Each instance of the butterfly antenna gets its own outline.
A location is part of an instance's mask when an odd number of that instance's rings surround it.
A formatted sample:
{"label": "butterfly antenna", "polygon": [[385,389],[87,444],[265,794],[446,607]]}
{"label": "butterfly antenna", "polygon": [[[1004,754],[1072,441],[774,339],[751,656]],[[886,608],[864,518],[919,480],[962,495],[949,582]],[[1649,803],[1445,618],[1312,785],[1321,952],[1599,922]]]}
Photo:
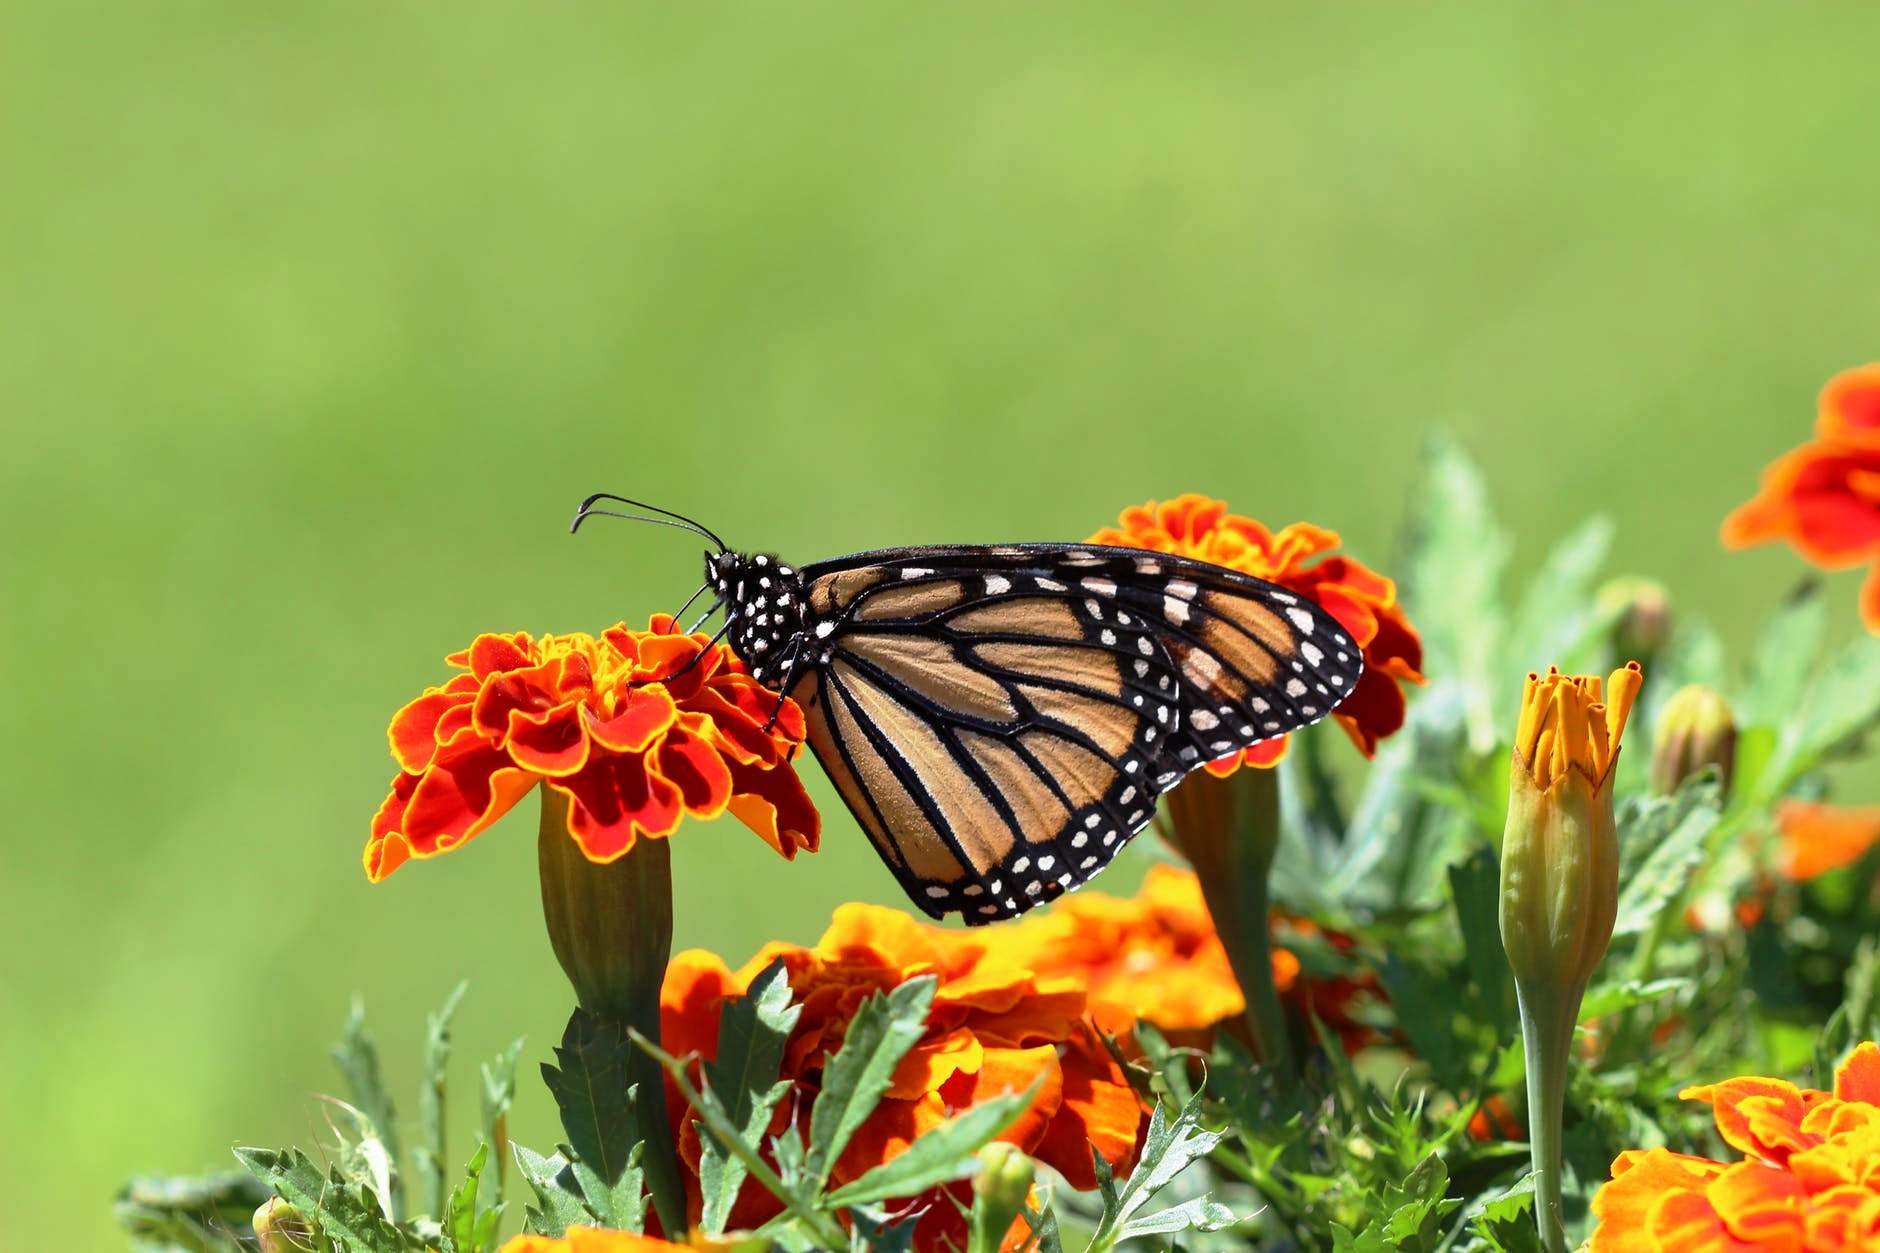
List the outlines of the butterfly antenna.
{"label": "butterfly antenna", "polygon": [[[682,617],[695,601],[711,587],[708,583],[700,586],[679,608],[672,616],[676,620]],[[714,603],[713,610],[717,607]]]}
{"label": "butterfly antenna", "polygon": [[[571,533],[577,532],[584,521],[589,517],[600,516],[672,526],[688,530],[707,539],[716,545],[719,552],[725,552],[728,546],[718,535],[700,523],[684,515],[643,502],[608,493],[593,493],[582,501],[571,524]],[[651,517],[595,508],[596,501],[610,501],[650,511],[663,517]]]}

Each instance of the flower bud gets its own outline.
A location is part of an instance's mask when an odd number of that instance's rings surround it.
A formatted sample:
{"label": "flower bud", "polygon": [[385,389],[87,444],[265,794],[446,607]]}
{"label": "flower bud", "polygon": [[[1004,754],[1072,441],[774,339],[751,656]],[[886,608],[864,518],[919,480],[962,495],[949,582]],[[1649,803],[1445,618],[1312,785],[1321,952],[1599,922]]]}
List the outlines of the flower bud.
{"label": "flower bud", "polygon": [[1512,761],[1509,807],[1501,855],[1500,929],[1517,988],[1525,1056],[1531,1153],[1536,1176],[1536,1219],[1545,1253],[1564,1253],[1567,1248],[1561,1198],[1563,1109],[1574,1030],[1585,988],[1606,950],[1616,917],[1618,857],[1612,798],[1612,778],[1626,721],[1644,676],[1635,661],[1610,676],[1605,692],[1597,676],[1529,675],[1524,691]]}
{"label": "flower bud", "polygon": [[1596,592],[1596,609],[1600,617],[1611,620],[1610,636],[1615,656],[1643,658],[1649,661],[1670,638],[1672,619],[1668,592],[1661,583],[1639,576],[1623,576],[1609,581]]}
{"label": "flower bud", "polygon": [[273,1197],[259,1207],[253,1215],[252,1222],[262,1253],[298,1253],[318,1247],[315,1226],[292,1205],[278,1197]]}
{"label": "flower bud", "polygon": [[1679,689],[1666,703],[1655,726],[1651,772],[1652,791],[1665,795],[1676,791],[1681,784],[1710,765],[1718,768],[1725,793],[1729,787],[1736,754],[1737,730],[1730,707],[1721,695],[1704,685],[1692,684]]}
{"label": "flower bud", "polygon": [[1035,1168],[1032,1159],[1011,1143],[996,1141],[983,1146],[976,1155],[982,1165],[973,1180],[974,1199],[971,1212],[969,1253],[992,1253],[1004,1246],[1007,1235],[1027,1203],[1034,1178]]}

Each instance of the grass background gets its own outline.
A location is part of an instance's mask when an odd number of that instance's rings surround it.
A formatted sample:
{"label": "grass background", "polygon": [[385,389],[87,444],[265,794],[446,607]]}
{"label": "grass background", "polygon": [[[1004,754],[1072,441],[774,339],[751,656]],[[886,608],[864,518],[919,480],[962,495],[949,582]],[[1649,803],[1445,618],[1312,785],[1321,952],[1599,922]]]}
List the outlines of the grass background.
{"label": "grass background", "polygon": [[[574,5],[29,1],[0,13],[0,605],[0,918],[0,1230],[15,1247],[113,1248],[109,1196],[130,1171],[230,1165],[229,1143],[313,1139],[327,1043],[355,989],[366,997],[395,1076],[412,1085],[421,1015],[462,975],[475,982],[458,1024],[460,1128],[473,1120],[469,1063],[525,1032],[531,1068],[558,1032],[569,998],[540,930],[529,815],[374,889],[357,856],[390,772],[382,726],[478,629],[592,629],[672,606],[697,583],[696,544],[653,528],[563,532],[578,497],[608,487],[694,512],[736,543],[808,559],[881,544],[1079,537],[1135,499],[1204,489],[1272,522],[1309,517],[1388,570],[1422,433],[1447,427],[1482,461],[1525,561],[1589,509],[1616,515],[1624,558],[1739,643],[1800,568],[1787,553],[1721,554],[1715,526],[1772,455],[1805,436],[1822,380],[1880,352],[1880,165],[1873,162],[1872,63],[1880,12],[1869,6],[1177,6]],[[831,804],[824,853],[786,867],[732,821],[680,833],[678,939],[742,957],[766,937],[811,938],[838,902],[896,897],[849,818]],[[525,1073],[517,1135],[544,1148],[556,1137],[538,1081]],[[1831,584],[1852,630],[1855,575]]]}

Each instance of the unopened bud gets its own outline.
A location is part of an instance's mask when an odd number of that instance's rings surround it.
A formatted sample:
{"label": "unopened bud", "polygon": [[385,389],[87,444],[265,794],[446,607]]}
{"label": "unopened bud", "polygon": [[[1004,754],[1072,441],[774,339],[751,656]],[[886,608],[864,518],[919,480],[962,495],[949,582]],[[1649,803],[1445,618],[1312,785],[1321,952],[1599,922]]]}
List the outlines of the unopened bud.
{"label": "unopened bud", "polygon": [[1606,582],[1596,594],[1596,607],[1601,616],[1610,618],[1613,655],[1650,661],[1669,639],[1672,623],[1669,594],[1661,583],[1639,576],[1623,576]]}
{"label": "unopened bud", "polygon": [[1656,793],[1669,794],[1705,768],[1717,767],[1726,794],[1729,788],[1736,753],[1737,729],[1730,707],[1721,695],[1706,686],[1693,684],[1680,689],[1664,704],[1655,729],[1650,785]]}
{"label": "unopened bud", "polygon": [[981,1147],[977,1155],[981,1166],[973,1180],[974,1199],[971,1212],[969,1253],[991,1253],[1004,1247],[1006,1237],[1027,1203],[1035,1175],[1033,1160],[1014,1145],[999,1140]]}
{"label": "unopened bud", "polygon": [[268,1200],[255,1211],[251,1222],[263,1253],[301,1253],[319,1247],[316,1238],[316,1229],[310,1220],[288,1202],[276,1197]]}

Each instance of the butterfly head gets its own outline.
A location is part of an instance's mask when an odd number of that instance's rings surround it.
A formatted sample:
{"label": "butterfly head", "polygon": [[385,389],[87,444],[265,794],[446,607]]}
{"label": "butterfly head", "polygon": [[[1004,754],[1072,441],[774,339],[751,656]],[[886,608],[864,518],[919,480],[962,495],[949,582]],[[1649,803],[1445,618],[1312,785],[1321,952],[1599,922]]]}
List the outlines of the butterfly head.
{"label": "butterfly head", "polygon": [[774,682],[784,674],[789,663],[788,644],[804,628],[803,580],[799,571],[773,554],[747,555],[729,551],[706,554],[705,575],[712,592],[724,604],[729,630],[726,640],[759,682]]}

